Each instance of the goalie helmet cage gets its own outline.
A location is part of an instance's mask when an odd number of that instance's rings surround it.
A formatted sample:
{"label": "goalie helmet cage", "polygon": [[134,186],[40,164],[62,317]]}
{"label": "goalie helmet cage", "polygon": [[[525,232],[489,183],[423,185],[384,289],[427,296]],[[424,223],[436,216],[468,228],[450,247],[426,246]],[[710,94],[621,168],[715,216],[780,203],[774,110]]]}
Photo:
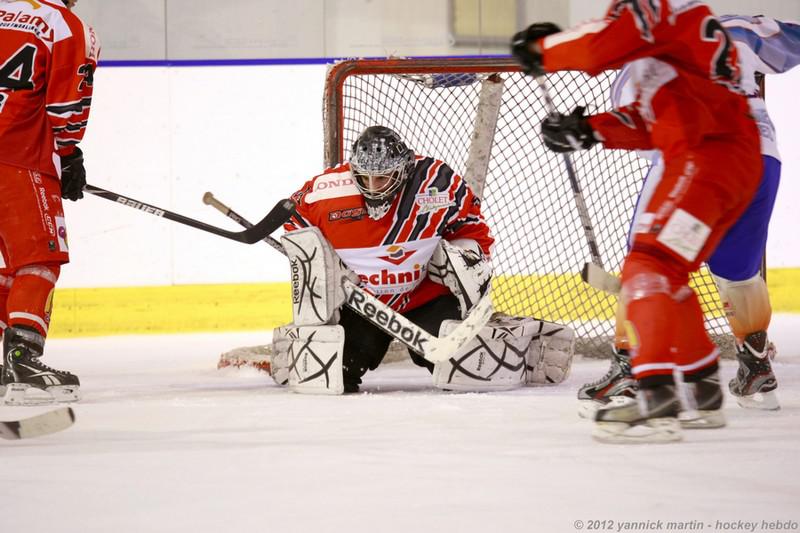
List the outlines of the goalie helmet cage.
{"label": "goalie helmet cage", "polygon": [[[345,60],[330,66],[326,79],[324,105],[325,164],[330,167],[348,159],[352,143],[367,126],[382,125],[396,130],[416,153],[443,159],[474,186],[483,187],[482,209],[495,238],[493,296],[497,311],[569,324],[578,337],[576,352],[592,356],[606,356],[613,340],[616,299],[583,283],[578,272],[591,257],[561,155],[547,150],[539,138],[539,123],[548,114],[534,78],[524,75],[510,58],[454,58]],[[595,149],[573,153],[573,160],[606,270],[618,273],[626,251],[627,235],[637,196],[647,171],[648,163],[631,151]],[[590,114],[609,110],[609,91],[616,72],[607,70],[594,78],[579,72],[564,72],[547,75],[555,105],[564,112],[582,104]],[[712,278],[705,267],[692,281],[704,307],[707,328],[724,352],[731,353],[733,344]],[[477,142],[483,142],[484,163],[477,172],[469,161]],[[481,92],[487,81],[502,82],[502,92],[494,91],[495,107]]]}

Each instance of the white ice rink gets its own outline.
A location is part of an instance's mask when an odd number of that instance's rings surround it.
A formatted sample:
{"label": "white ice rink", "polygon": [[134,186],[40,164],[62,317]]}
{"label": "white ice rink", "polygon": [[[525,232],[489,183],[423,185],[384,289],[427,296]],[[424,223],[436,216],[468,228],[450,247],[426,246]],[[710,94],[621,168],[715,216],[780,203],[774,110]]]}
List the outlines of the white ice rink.
{"label": "white ice rink", "polygon": [[[50,341],[46,363],[76,372],[83,382],[84,400],[76,405],[77,424],[65,432],[38,439],[0,442],[0,533],[255,532],[574,532],[580,530],[618,531],[635,521],[652,520],[650,531],[667,531],[667,521],[677,521],[694,531],[767,531],[763,522],[800,520],[800,315],[776,317],[771,331],[780,351],[776,362],[782,411],[774,413],[744,411],[727,399],[728,428],[685,433],[685,442],[670,445],[606,446],[590,440],[590,423],[576,417],[575,388],[605,372],[607,361],[577,359],[568,382],[559,386],[480,395],[432,391],[426,372],[408,363],[389,364],[369,375],[362,394],[337,397],[290,395],[253,370],[214,369],[220,352],[236,346],[263,343],[268,333],[125,337]],[[0,407],[0,419],[15,419],[44,409]],[[735,372],[734,361],[722,363],[725,383]],[[758,522],[754,529],[737,529],[746,521]]]}

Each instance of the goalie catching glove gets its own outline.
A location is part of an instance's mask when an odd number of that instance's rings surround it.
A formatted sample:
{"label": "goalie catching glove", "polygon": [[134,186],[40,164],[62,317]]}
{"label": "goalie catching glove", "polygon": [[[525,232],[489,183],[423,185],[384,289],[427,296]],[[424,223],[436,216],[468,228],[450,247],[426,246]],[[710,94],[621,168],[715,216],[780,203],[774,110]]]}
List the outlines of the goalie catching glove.
{"label": "goalie catching glove", "polygon": [[428,274],[432,281],[447,287],[453,294],[458,299],[462,318],[466,317],[470,310],[490,289],[492,270],[491,264],[476,241],[469,239],[459,239],[452,241],[441,240],[428,263]]}

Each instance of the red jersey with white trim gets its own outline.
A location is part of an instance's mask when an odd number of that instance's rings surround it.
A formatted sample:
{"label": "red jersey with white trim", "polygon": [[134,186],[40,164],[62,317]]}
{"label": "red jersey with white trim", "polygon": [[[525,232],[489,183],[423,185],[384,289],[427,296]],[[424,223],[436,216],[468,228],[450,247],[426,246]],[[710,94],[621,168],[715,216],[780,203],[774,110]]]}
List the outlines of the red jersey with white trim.
{"label": "red jersey with white trim", "polygon": [[0,0],[0,139],[0,162],[54,176],[60,175],[60,156],[69,155],[84,135],[91,103],[93,79],[99,53],[99,45],[93,31],[59,1],[29,0]]}
{"label": "red jersey with white trim", "polygon": [[286,231],[309,226],[318,227],[346,265],[360,277],[363,286],[397,311],[408,311],[450,291],[427,278],[427,264],[440,240],[471,239],[477,242],[487,256],[494,241],[480,211],[480,202],[464,179],[443,162],[429,157],[417,156],[413,169],[385,215],[377,221],[368,217],[364,198],[356,187],[348,162],[330,169],[309,181],[291,197],[298,203],[296,215],[285,225]]}
{"label": "red jersey with white trim", "polygon": [[736,48],[720,22],[705,4],[696,0],[614,0],[603,20],[593,21],[547,37],[541,41],[544,68],[548,71],[582,70],[594,75],[606,69],[619,68],[638,59],[635,64],[637,95],[635,103],[590,118],[590,124],[603,138],[605,148],[640,149],[660,148],[666,157],[698,145],[706,138],[744,134],[752,136],[754,144],[758,142],[756,129],[740,86],[740,72]]}

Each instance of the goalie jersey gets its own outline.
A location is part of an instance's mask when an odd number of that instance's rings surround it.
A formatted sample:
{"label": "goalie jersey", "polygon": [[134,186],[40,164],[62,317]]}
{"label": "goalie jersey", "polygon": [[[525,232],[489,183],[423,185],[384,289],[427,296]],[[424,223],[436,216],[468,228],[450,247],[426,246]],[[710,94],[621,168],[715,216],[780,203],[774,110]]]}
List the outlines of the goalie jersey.
{"label": "goalie jersey", "polygon": [[377,220],[368,217],[365,201],[356,186],[348,162],[328,170],[308,182],[291,197],[298,205],[296,213],[285,226],[286,231],[311,226],[318,228],[347,266],[359,276],[362,285],[396,311],[408,311],[450,291],[427,278],[427,264],[440,240],[470,239],[477,242],[488,258],[493,239],[480,211],[480,201],[462,177],[442,161],[417,155],[403,187],[384,216]]}

